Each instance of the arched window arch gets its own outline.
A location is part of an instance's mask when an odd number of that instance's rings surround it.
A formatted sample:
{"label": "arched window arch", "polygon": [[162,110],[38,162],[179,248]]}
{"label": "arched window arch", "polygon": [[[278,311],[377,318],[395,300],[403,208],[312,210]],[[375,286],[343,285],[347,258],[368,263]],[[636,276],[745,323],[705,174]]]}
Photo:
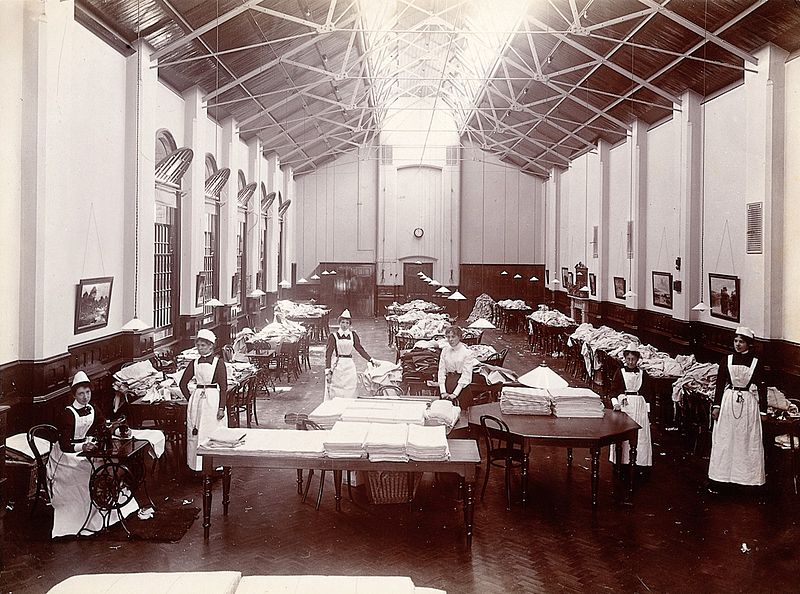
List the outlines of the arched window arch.
{"label": "arched window arch", "polygon": [[213,323],[213,307],[207,304],[212,299],[219,299],[219,234],[220,194],[228,178],[229,170],[219,171],[213,154],[205,154],[205,221],[203,251],[203,268],[201,274],[203,281],[202,300],[203,304],[204,324]]}
{"label": "arched window arch", "polygon": [[153,338],[157,342],[172,337],[175,333],[175,325],[178,318],[180,295],[180,209],[182,178],[191,163],[193,154],[189,148],[178,149],[173,136],[166,130],[160,130],[156,133],[155,144],[155,180],[153,260],[153,325],[156,330]]}
{"label": "arched window arch", "polygon": [[249,189],[244,171],[239,170],[237,176],[237,243],[236,266],[236,275],[234,280],[233,295],[240,305],[242,312],[246,312],[246,295],[251,289],[248,279],[247,260],[247,202],[249,198],[248,193]]}

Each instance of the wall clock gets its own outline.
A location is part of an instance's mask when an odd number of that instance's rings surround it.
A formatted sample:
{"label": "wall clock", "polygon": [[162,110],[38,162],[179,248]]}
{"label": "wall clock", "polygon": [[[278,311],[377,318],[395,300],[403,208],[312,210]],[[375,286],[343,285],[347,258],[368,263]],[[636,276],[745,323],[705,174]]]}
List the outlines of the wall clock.
{"label": "wall clock", "polygon": [[414,229],[413,233],[416,238],[422,238],[424,234],[424,230],[420,227],[418,227]]}

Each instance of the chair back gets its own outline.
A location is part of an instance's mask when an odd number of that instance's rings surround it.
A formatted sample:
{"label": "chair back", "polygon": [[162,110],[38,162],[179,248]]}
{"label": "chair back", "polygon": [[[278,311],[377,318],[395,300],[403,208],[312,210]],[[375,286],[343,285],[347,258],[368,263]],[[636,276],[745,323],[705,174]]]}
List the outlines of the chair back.
{"label": "chair back", "polygon": [[481,415],[480,422],[482,428],[488,456],[491,461],[493,454],[499,450],[507,450],[511,449],[510,431],[508,426],[503,420],[491,415]]}
{"label": "chair back", "polygon": [[379,397],[384,397],[403,396],[404,394],[403,390],[399,386],[395,385],[381,385],[376,391],[375,396],[381,398]]}
{"label": "chair back", "polygon": [[323,428],[317,423],[306,418],[301,420],[299,424],[302,430],[323,430]]}
{"label": "chair back", "polygon": [[222,350],[223,356],[225,362],[230,363],[234,361],[234,351],[232,345],[224,345]]}
{"label": "chair back", "polygon": [[[59,438],[59,431],[55,426],[48,424],[39,424],[28,430],[27,437],[27,441],[34,455],[37,471],[37,500],[41,493],[49,497],[50,492],[48,488],[47,473],[47,460],[53,445]],[[50,444],[46,452],[40,451],[36,438],[42,439]]]}
{"label": "chair back", "polygon": [[496,366],[501,367],[503,367],[506,357],[509,351],[508,347],[500,351],[498,355]]}

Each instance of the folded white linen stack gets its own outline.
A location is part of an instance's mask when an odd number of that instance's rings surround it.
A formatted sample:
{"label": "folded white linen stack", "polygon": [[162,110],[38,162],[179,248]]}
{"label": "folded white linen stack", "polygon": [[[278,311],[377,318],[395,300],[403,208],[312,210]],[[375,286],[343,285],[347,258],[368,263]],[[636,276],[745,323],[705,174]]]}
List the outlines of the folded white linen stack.
{"label": "folded white linen stack", "polygon": [[445,428],[442,426],[424,427],[426,426],[409,425],[408,430],[408,437],[406,450],[409,458],[412,460],[423,461],[438,461],[449,460],[450,455],[447,441]]}
{"label": "folded white linen stack", "polygon": [[209,439],[201,443],[201,447],[217,448],[230,447],[221,445],[215,446],[208,443],[213,439],[220,443],[234,439],[244,435],[243,443],[236,449],[243,451],[263,454],[269,456],[319,458],[324,457],[323,438],[327,431],[309,431],[274,429],[240,429],[218,428]]}
{"label": "folded white linen stack", "polygon": [[365,448],[371,462],[408,462],[409,458],[406,452],[409,426],[405,424],[370,423],[368,433],[365,442]]}
{"label": "folded white linen stack", "polygon": [[338,421],[329,432],[325,432],[323,443],[326,456],[330,458],[361,458],[366,456],[366,453],[364,444],[370,427],[369,423],[352,422]]}
{"label": "folded white linen stack", "polygon": [[236,448],[244,445],[246,436],[241,430],[225,428],[217,428],[202,444],[203,447],[223,449]]}
{"label": "folded white linen stack", "polygon": [[425,421],[425,425],[430,426],[442,425],[451,428],[457,423],[462,409],[458,406],[454,406],[450,400],[441,399],[431,402],[430,407],[426,412]]}
{"label": "folded white linen stack", "polygon": [[604,407],[601,399],[598,394],[587,388],[562,388],[558,389],[551,389],[550,392],[553,402],[553,409],[555,417],[603,418],[604,414]]}
{"label": "folded white linen stack", "polygon": [[330,400],[324,401],[308,415],[308,419],[316,423],[325,429],[330,429],[340,419],[342,414],[354,400],[347,398],[334,398]]}
{"label": "folded white linen stack", "polygon": [[551,415],[551,399],[548,391],[541,388],[531,388],[512,386],[506,386],[501,389],[500,406],[502,414],[547,415]]}
{"label": "folded white linen stack", "polygon": [[352,400],[341,415],[341,420],[346,421],[368,422],[373,423],[405,423],[423,425],[425,421],[425,413],[427,409],[427,403],[419,401],[409,401],[366,399]]}

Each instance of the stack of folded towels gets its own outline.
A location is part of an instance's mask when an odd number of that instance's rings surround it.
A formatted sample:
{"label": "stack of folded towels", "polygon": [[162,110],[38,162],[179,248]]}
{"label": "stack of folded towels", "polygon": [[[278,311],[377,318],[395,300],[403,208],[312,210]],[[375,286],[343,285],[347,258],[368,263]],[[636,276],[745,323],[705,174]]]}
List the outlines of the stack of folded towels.
{"label": "stack of folded towels", "polygon": [[435,426],[439,425],[451,428],[455,426],[459,418],[461,410],[459,406],[454,406],[450,400],[442,399],[431,401],[430,407],[425,414],[425,425],[430,426]]}
{"label": "stack of folded towels", "polygon": [[366,456],[364,444],[366,440],[370,425],[369,423],[337,421],[329,432],[325,432],[323,443],[325,453],[328,458],[361,458]]}
{"label": "stack of folded towels", "polygon": [[365,442],[365,448],[370,460],[376,462],[408,462],[409,458],[406,449],[408,438],[409,425],[404,424],[370,423],[368,433]]}
{"label": "stack of folded towels", "polygon": [[324,401],[308,415],[308,419],[316,423],[321,427],[325,429],[331,429],[336,422],[340,419],[342,414],[345,410],[353,401],[353,399],[343,398],[334,398],[330,400]]}
{"label": "stack of folded towels", "polygon": [[500,406],[502,414],[547,415],[551,415],[551,399],[548,391],[541,388],[534,388],[511,386],[504,386],[501,391]]}
{"label": "stack of folded towels", "polygon": [[604,416],[604,406],[599,395],[588,388],[555,388],[550,390],[553,403],[553,411],[555,416],[562,417],[601,418]]}
{"label": "stack of folded towels", "polygon": [[242,446],[245,443],[246,433],[243,434],[241,430],[225,428],[218,428],[200,445],[210,448],[234,448]]}
{"label": "stack of folded towels", "polygon": [[414,425],[409,425],[406,451],[410,460],[425,461],[440,461],[449,460],[450,455],[446,437],[446,432],[444,426],[434,426],[430,427]]}
{"label": "stack of folded towels", "polygon": [[342,421],[350,421],[376,423],[405,423],[422,425],[425,421],[425,415],[428,403],[419,401],[389,401],[373,399],[351,399],[348,405],[342,413],[340,417]]}

